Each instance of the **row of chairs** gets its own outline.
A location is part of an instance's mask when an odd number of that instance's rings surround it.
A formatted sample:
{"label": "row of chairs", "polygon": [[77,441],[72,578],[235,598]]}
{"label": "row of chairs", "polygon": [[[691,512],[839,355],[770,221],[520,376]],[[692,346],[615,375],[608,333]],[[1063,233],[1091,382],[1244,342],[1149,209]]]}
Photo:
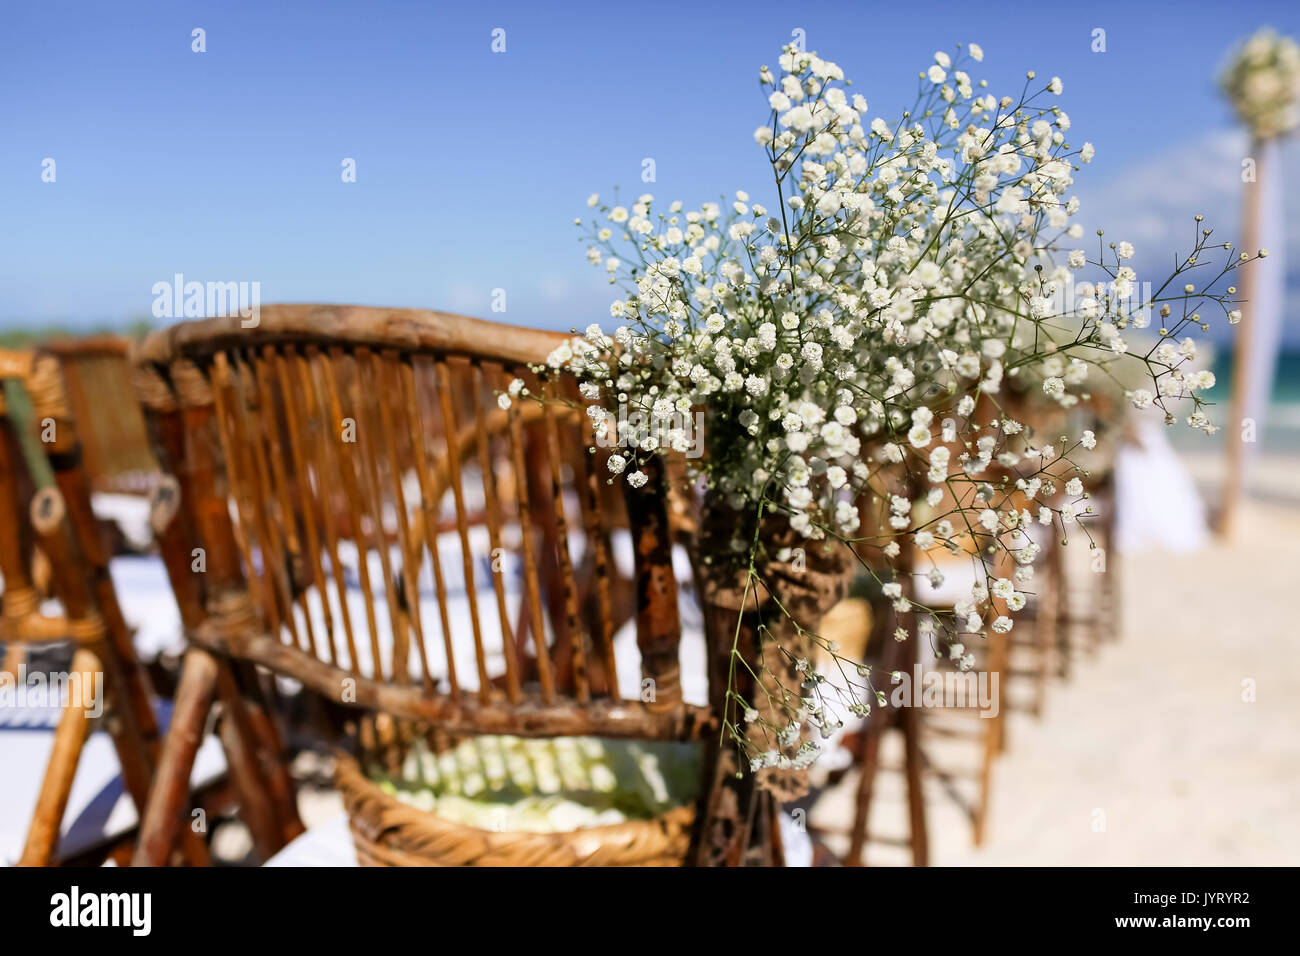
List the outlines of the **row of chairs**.
{"label": "row of chairs", "polygon": [[[565,336],[426,311],[291,305],[264,307],[255,330],[233,317],[186,322],[151,334],[129,359],[120,345],[101,341],[6,355],[0,498],[6,667],[16,669],[22,648],[40,640],[73,642],[72,674],[105,673],[109,703],[104,717],[140,818],[134,863],[209,862],[192,791],[194,766],[215,712],[229,783],[258,855],[265,859],[302,833],[285,735],[296,732],[356,750],[361,764],[396,767],[417,743],[435,747],[481,734],[690,742],[700,748],[701,813],[614,835],[597,851],[553,841],[484,841],[478,833],[402,834],[390,806],[383,825],[352,821],[357,846],[370,861],[412,861],[411,846],[438,845],[439,861],[778,862],[783,856],[775,802],[750,786],[736,790],[717,741],[725,684],[719,673],[732,639],[703,615],[698,627],[679,591],[699,591],[687,553],[696,519],[658,474],[639,492],[609,482],[602,451],[588,451],[580,396],[533,373]],[[136,654],[109,574],[109,550],[90,495],[148,490],[151,524],[187,639],[163,735],[148,672]],[[844,862],[862,863],[882,735],[897,728],[905,740],[913,862],[926,863],[924,716],[915,708],[879,708],[846,743],[856,762],[856,795]],[[88,724],[85,709],[69,706],[61,716],[22,863],[51,863]],[[1038,708],[1051,655],[1060,653],[1060,573],[1048,573],[1033,617]],[[983,769],[974,832],[983,839],[994,758],[1005,743],[1002,718],[982,722]],[[889,615],[877,606],[864,647],[884,671],[903,668],[906,646],[886,638]],[[310,707],[288,708],[270,674],[294,679]],[[987,667],[1007,673],[1010,650],[1003,635],[990,639]],[[551,401],[497,403],[514,379]],[[45,594],[33,568],[40,554],[52,572]],[[42,597],[57,599],[62,615],[41,615]]]}
{"label": "row of chairs", "polygon": [[[1042,719],[1053,682],[1072,677],[1072,662],[1119,636],[1119,557],[1114,548],[1116,513],[1112,457],[1084,456],[1076,448],[1074,457],[1082,463],[1089,510],[1074,526],[1033,529],[1042,551],[1032,583],[1024,587],[1030,598],[1010,634],[988,630],[986,636],[965,641],[965,649],[976,657],[971,673],[983,675],[996,698],[993,717],[984,699],[893,705],[887,675],[900,670],[912,681],[914,665],[952,677],[959,672],[955,662],[916,642],[897,642],[892,638],[897,622],[886,599],[859,600],[857,614],[847,604],[828,615],[823,634],[852,648],[854,632],[867,634],[865,656],[887,698],[840,742],[852,762],[832,773],[826,787],[804,802],[821,861],[864,866],[869,845],[877,843],[877,850],[902,848],[913,866],[926,866],[930,860],[930,821],[936,799],[953,804],[969,822],[972,842],[978,848],[987,842],[997,760],[1009,748],[1008,719],[1015,712]],[[952,599],[969,593],[969,587],[986,572],[970,555],[939,557],[933,553],[911,555],[912,574],[903,578],[905,594],[941,613],[952,610]],[[1105,435],[1119,415],[1099,397],[1069,414],[1021,398],[1010,412],[1041,440],[1088,428]],[[873,815],[882,770],[894,772],[903,797],[903,813]],[[897,759],[886,767],[882,749],[891,736],[897,737]],[[937,594],[926,579],[934,566],[948,578]],[[834,786],[852,788],[846,813],[844,796],[832,792]],[[999,575],[1010,576],[1011,566],[999,568]]]}
{"label": "row of chairs", "polygon": [[[481,733],[700,741],[716,727],[699,680],[689,681],[685,700],[678,662],[680,630],[667,503],[658,484],[622,498],[601,462],[586,452],[577,411],[552,404],[497,407],[497,396],[517,376],[541,389],[532,370],[566,337],[428,312],[289,306],[266,309],[254,335],[234,320],[190,323],[150,336],[134,359],[135,388],[162,476],[153,495],[151,520],[190,645],[181,664],[165,743],[143,750],[133,794],[142,816],[135,862],[161,865],[190,840],[190,774],[215,700],[228,769],[257,847],[265,856],[300,832],[277,714],[267,695],[266,673],[292,676],[324,702],[325,719],[374,749],[391,748],[413,724],[460,737]],[[70,707],[60,729],[24,862],[48,862],[84,731],[84,712]],[[89,504],[91,455],[39,446],[11,476],[39,467],[38,456],[60,457],[83,484],[67,509],[87,519],[77,530],[84,549],[97,539]],[[49,623],[51,639],[73,636],[98,649],[75,593],[61,589],[55,596],[69,609],[67,626]],[[6,606],[19,609],[31,550],[18,542],[5,569]],[[81,580],[94,563],[40,540],[41,549],[68,579]],[[24,527],[23,488],[13,487],[7,526]],[[119,696],[151,712],[148,689],[141,682]],[[18,445],[38,420],[5,417]],[[6,647],[27,643],[31,628],[6,625]],[[14,367],[8,380],[32,390],[31,369]],[[43,352],[30,362],[54,369],[56,357]],[[97,662],[79,651],[76,666],[93,671]],[[73,416],[65,406],[62,434],[72,436]]]}

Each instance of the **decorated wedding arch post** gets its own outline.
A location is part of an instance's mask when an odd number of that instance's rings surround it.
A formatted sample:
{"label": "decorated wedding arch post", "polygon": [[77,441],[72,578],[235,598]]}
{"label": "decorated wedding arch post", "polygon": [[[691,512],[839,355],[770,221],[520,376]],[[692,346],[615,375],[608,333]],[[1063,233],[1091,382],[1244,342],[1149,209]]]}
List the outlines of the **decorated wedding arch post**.
{"label": "decorated wedding arch post", "polygon": [[1250,137],[1249,153],[1242,163],[1243,207],[1240,236],[1244,247],[1271,250],[1275,255],[1242,274],[1242,297],[1246,302],[1235,342],[1230,413],[1226,426],[1227,467],[1218,525],[1221,535],[1231,536],[1235,530],[1241,498],[1245,492],[1264,427],[1278,357],[1284,313],[1285,264],[1283,227],[1284,203],[1279,141],[1300,122],[1300,45],[1268,28],[1257,32],[1235,49],[1220,82]]}

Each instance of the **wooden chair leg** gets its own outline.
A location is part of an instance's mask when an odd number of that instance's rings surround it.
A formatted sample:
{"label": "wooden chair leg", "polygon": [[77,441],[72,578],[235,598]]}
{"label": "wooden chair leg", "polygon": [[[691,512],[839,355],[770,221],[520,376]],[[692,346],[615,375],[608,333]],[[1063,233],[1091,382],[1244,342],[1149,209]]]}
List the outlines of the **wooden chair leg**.
{"label": "wooden chair leg", "polygon": [[1058,605],[1061,585],[1059,551],[1050,549],[1042,588],[1039,595],[1034,619],[1036,660],[1034,716],[1041,717],[1045,709],[1046,697],[1050,676],[1052,659],[1057,647]]}
{"label": "wooden chair leg", "polygon": [[1117,641],[1121,638],[1123,630],[1121,580],[1118,565],[1119,559],[1112,549],[1108,553],[1108,562],[1104,589],[1108,640]]}
{"label": "wooden chair leg", "polygon": [[899,715],[900,726],[904,739],[909,817],[909,833],[914,867],[928,866],[928,834],[925,803],[923,765],[920,736],[920,713],[917,707],[909,706],[901,709]]}
{"label": "wooden chair leg", "polygon": [[196,754],[201,742],[214,695],[217,673],[217,661],[208,653],[198,648],[190,648],[185,655],[174,702],[171,725],[165,739],[155,778],[141,822],[139,842],[133,861],[136,866],[160,866],[166,864],[182,822],[181,817],[189,802],[190,778]]}
{"label": "wooden chair leg", "polygon": [[306,830],[298,812],[295,786],[286,763],[284,745],[255,667],[249,662],[232,662],[241,697],[241,709],[247,716],[255,739],[259,744],[258,752],[262,771],[279,824],[281,847],[300,835]]}
{"label": "wooden chair leg", "polygon": [[874,713],[867,718],[867,725],[864,729],[863,753],[856,795],[854,819],[849,849],[845,859],[846,865],[855,866],[865,865],[864,852],[868,836],[868,821],[878,763],[880,738],[884,728],[883,712],[878,719]]}
{"label": "wooden chair leg", "polygon": [[[104,725],[113,741],[121,768],[124,787],[136,806],[138,817],[142,819],[145,811],[159,745],[156,740],[151,748],[135,720],[135,713],[130,705],[125,703],[124,690],[119,680],[112,676],[118,670],[107,662],[112,655],[111,650],[105,655],[106,675],[111,679],[106,682],[107,711]],[[211,861],[206,842],[190,829],[184,828],[181,834],[181,850],[183,858],[188,864],[198,866],[210,865]]]}
{"label": "wooden chair leg", "polygon": [[[19,862],[19,866],[48,866],[56,850],[63,818],[80,757],[90,727],[90,717],[80,701],[69,701],[63,710],[55,735],[53,747],[24,849]],[[98,656],[88,647],[78,647],[73,657],[72,672],[82,684],[102,671]]]}
{"label": "wooden chair leg", "polygon": [[103,660],[105,675],[105,715],[104,726],[112,738],[122,772],[124,788],[135,803],[138,812],[143,813],[153,772],[153,759],[156,755],[149,752],[121,679],[121,670],[114,658],[111,648],[106,648]]}
{"label": "wooden chair leg", "polygon": [[255,850],[262,861],[269,859],[281,846],[278,823],[273,809],[268,798],[265,781],[261,776],[257,754],[248,735],[223,698],[221,702],[222,711],[218,729],[231,779],[239,801],[239,813],[250,832]]}
{"label": "wooden chair leg", "polygon": [[[1006,752],[1009,747],[1009,736],[1002,721],[1002,708],[1008,700],[1008,695],[1006,691],[1010,670],[1003,656],[1001,664],[995,663],[999,656],[996,650],[990,656],[990,669],[998,673],[998,687],[1001,698],[998,717],[989,718],[977,718],[993,723],[996,729],[995,737],[995,756]],[[995,636],[995,640],[1007,641],[1005,635]]]}
{"label": "wooden chair leg", "polygon": [[987,718],[988,726],[984,733],[984,746],[979,783],[979,793],[973,819],[973,842],[976,847],[983,846],[987,833],[987,818],[991,795],[992,775],[992,767],[997,755],[999,745],[997,727],[998,718]]}
{"label": "wooden chair leg", "polygon": [[221,736],[232,778],[239,796],[242,816],[249,829],[258,852],[265,860],[282,848],[286,841],[286,822],[281,819],[281,811],[268,778],[268,771],[280,764],[279,754],[267,754],[255,728],[251,707],[243,695],[228,662],[218,661],[217,691],[222,707]]}
{"label": "wooden chair leg", "polygon": [[979,796],[974,816],[973,837],[975,846],[983,846],[987,833],[988,814],[991,798],[993,766],[999,754],[1006,747],[1005,718],[1006,712],[1007,636],[994,631],[990,635],[990,652],[989,671],[998,675],[998,690],[1000,697],[997,715],[990,718],[982,717],[978,718],[986,723],[983,736],[983,754],[979,782]]}
{"label": "wooden chair leg", "polygon": [[1122,582],[1121,573],[1121,558],[1115,547],[1115,501],[1113,496],[1107,504],[1108,518],[1102,525],[1102,545],[1106,562],[1102,583],[1102,604],[1104,611],[1106,639],[1110,641],[1117,641],[1121,636],[1123,624],[1121,612],[1122,598],[1120,591]]}
{"label": "wooden chair leg", "polygon": [[1058,580],[1056,602],[1056,618],[1055,627],[1057,639],[1058,667],[1059,676],[1066,681],[1070,679],[1073,660],[1073,623],[1071,619],[1070,582],[1064,550],[1054,536],[1050,546],[1052,550],[1050,561],[1055,567]]}
{"label": "wooden chair leg", "polygon": [[1088,616],[1087,629],[1088,627],[1087,648],[1090,657],[1095,657],[1099,650],[1104,638],[1103,632],[1107,616],[1105,609],[1095,604]]}
{"label": "wooden chair leg", "polygon": [[783,810],[772,794],[761,794],[765,802],[766,836],[763,846],[768,866],[783,868],[787,866],[784,844],[782,839],[778,817]]}

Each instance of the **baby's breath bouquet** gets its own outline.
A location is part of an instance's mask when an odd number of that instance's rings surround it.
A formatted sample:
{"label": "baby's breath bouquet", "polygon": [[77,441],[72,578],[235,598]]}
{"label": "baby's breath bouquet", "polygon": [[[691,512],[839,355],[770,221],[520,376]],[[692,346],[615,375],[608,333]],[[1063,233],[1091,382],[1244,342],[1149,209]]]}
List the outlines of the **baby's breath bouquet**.
{"label": "baby's breath bouquet", "polygon": [[1300,48],[1293,39],[1280,35],[1272,29],[1265,28],[1258,31],[1235,49],[1226,68],[1220,78],[1220,83],[1238,114],[1256,139],[1268,139],[1294,131],[1300,120]]}
{"label": "baby's breath bouquet", "polygon": [[[806,767],[848,714],[864,715],[876,698],[868,669],[817,635],[818,617],[837,596],[833,587],[812,602],[787,600],[800,556],[836,552],[877,581],[898,615],[897,640],[922,640],[970,668],[964,645],[992,630],[1008,632],[1032,585],[1036,524],[1063,532],[1091,512],[1074,459],[1097,444],[1093,430],[1038,438],[1017,415],[1032,404],[1069,409],[1127,363],[1141,371],[1140,386],[1121,389],[1128,402],[1212,432],[1200,394],[1214,383],[1212,373],[1196,369],[1195,331],[1238,319],[1230,273],[1250,257],[1212,239],[1197,217],[1190,250],[1156,286],[1138,282],[1130,243],[1084,238],[1071,188],[1075,174],[1094,157],[1092,144],[1072,145],[1070,117],[1052,102],[1063,84],[1030,74],[1018,96],[996,96],[969,72],[984,54],[972,43],[954,57],[940,51],[920,78],[916,105],[891,120],[875,116],[835,63],[791,47],[759,74],[768,117],[753,135],[773,171],[763,199],[746,193],[691,209],[643,195],[625,205],[589,198],[596,219],[580,222],[591,260],[621,292],[609,309],[618,327],[609,335],[596,324],[551,355],[550,367],[578,375],[597,443],[618,448],[608,458],[610,472],[636,488],[646,483],[658,456],[692,450],[694,415],[703,412],[704,454],[688,461],[686,495],[702,502],[700,560],[742,592],[736,613],[765,609],[756,647],[733,644],[724,728],[754,770]],[[915,559],[942,549],[979,561],[982,572],[968,597],[945,609],[929,608],[904,585]],[[1149,329],[1140,351],[1129,348],[1134,329]]]}

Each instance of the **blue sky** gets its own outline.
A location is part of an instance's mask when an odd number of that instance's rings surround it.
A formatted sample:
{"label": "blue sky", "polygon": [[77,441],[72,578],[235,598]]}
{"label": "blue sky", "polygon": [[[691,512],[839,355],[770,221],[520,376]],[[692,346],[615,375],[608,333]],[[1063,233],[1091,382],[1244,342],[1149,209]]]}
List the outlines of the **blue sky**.
{"label": "blue sky", "polygon": [[[589,193],[614,187],[695,203],[744,187],[760,199],[768,180],[750,133],[766,114],[756,75],[800,27],[810,48],[841,64],[876,114],[891,116],[908,103],[934,51],[973,39],[985,48],[984,75],[995,92],[1018,92],[1026,68],[1063,77],[1073,139],[1094,141],[1099,158],[1076,179],[1082,197],[1096,196],[1112,235],[1124,232],[1123,216],[1142,213],[1124,190],[1138,172],[1193,212],[1202,196],[1158,173],[1170,162],[1196,163],[1210,141],[1230,144],[1231,117],[1212,80],[1231,42],[1265,23],[1300,34],[1300,5],[1285,2],[1028,5],[1021,3],[459,3],[51,2],[6,4],[0,14],[0,327],[114,323],[149,315],[153,284],[179,272],[192,281],[260,281],[263,301],[326,301],[429,307],[489,316],[493,288],[507,290],[507,321],[553,327],[580,326],[607,316],[608,288],[585,261],[572,223]],[[1229,182],[1217,200],[1227,217],[1236,215]],[[340,181],[344,158],[357,161],[357,183]],[[206,53],[191,52],[191,30],[206,30]],[[644,157],[656,160],[656,183],[640,181]],[[56,160],[56,182],[41,182],[42,160]],[[490,50],[494,28],[506,30],[506,52]],[[1091,52],[1095,28],[1106,30],[1106,52]]]}

